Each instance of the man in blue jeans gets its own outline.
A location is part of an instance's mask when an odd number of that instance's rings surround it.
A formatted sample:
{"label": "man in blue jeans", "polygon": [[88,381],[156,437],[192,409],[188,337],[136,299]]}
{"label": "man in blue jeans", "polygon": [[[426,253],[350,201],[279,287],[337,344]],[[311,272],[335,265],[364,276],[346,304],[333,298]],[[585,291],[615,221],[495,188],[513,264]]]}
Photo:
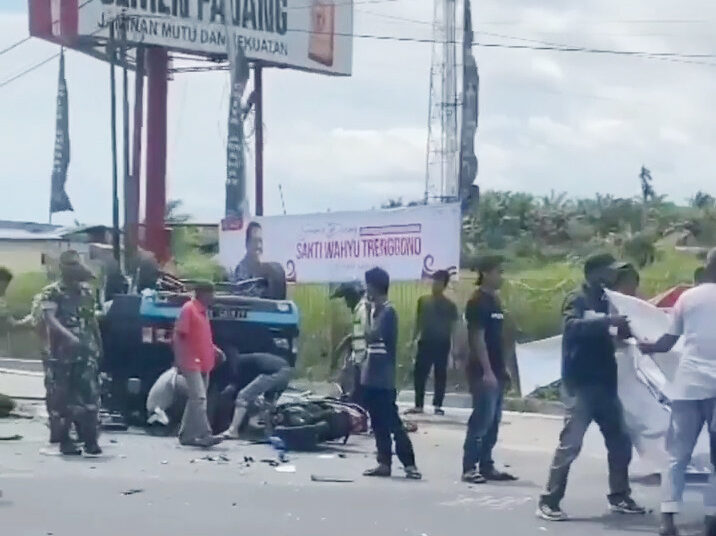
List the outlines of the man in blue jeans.
{"label": "man in blue jeans", "polygon": [[[669,352],[679,339],[683,338],[684,345],[675,375],[666,393],[671,401],[670,423],[665,446],[669,455],[668,464],[662,475],[662,520],[659,534],[663,536],[678,536],[678,531],[675,522],[675,515],[681,510],[685,481],[685,473],[692,456],[695,445],[705,425],[710,433],[712,463],[714,455],[714,435],[716,431],[716,337],[714,333],[714,319],[716,315],[716,248],[709,252],[700,284],[686,291],[679,297],[672,310],[671,324],[667,332],[656,342],[640,342],[640,351],[648,354]],[[705,535],[716,536],[716,478],[712,472],[708,485],[704,489]]]}
{"label": "man in blue jeans", "polygon": [[497,439],[502,410],[503,393],[508,384],[509,380],[504,361],[502,342],[503,311],[497,294],[502,282],[502,260],[499,256],[481,259],[478,270],[478,287],[468,302],[465,311],[468,328],[469,358],[467,368],[467,375],[473,399],[473,411],[469,420],[464,446],[462,481],[475,484],[483,483],[487,480],[500,481],[516,480],[515,476],[496,470],[492,454]]}

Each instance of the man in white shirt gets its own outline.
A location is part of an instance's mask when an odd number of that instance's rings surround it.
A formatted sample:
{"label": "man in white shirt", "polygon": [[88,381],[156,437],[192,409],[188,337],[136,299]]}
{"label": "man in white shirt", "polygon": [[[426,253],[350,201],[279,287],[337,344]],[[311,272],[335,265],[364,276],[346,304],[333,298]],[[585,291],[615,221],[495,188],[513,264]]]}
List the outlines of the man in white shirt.
{"label": "man in white shirt", "polygon": [[[674,536],[678,534],[674,521],[674,515],[679,512],[685,485],[685,472],[704,424],[708,425],[710,434],[716,432],[716,330],[713,325],[716,318],[716,249],[712,249],[707,256],[703,284],[686,291],[679,297],[672,311],[672,322],[669,331],[655,343],[643,342],[638,346],[644,354],[669,352],[680,337],[684,337],[684,348],[676,373],[667,393],[672,403],[670,423],[667,439],[667,450],[669,454],[669,464],[662,476],[662,523],[660,531],[661,536]],[[716,477],[712,474],[704,493],[706,536],[716,536]]]}

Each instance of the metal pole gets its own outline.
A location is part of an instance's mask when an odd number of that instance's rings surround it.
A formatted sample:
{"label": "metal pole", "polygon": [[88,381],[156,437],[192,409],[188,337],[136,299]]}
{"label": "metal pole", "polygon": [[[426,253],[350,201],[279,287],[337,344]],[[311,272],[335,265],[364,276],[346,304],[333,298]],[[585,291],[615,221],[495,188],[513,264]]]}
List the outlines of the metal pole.
{"label": "metal pole", "polygon": [[168,58],[167,49],[160,47],[152,47],[147,50],[146,62],[148,79],[147,102],[147,136],[146,159],[146,192],[145,205],[146,247],[155,254],[161,264],[168,260],[169,251],[165,233],[166,187],[167,116],[168,68]]}
{"label": "metal pole", "polygon": [[118,178],[117,161],[116,112],[115,64],[116,60],[115,55],[116,52],[114,38],[114,21],[111,21],[109,29],[109,38],[108,49],[110,60],[110,83],[111,113],[111,140],[112,162],[112,204],[113,226],[113,253],[115,260],[120,261],[120,243],[119,220]]}
{"label": "metal pole", "polygon": [[133,273],[136,268],[135,263],[138,244],[140,191],[141,165],[144,91],[144,76],[145,50],[143,46],[138,46],[136,52],[135,87],[134,107],[133,114],[132,166],[130,196],[127,201],[128,207],[128,222],[125,240],[126,255],[130,262],[130,268]]}
{"label": "metal pole", "polygon": [[263,179],[263,114],[262,67],[260,63],[254,63],[255,123],[255,190],[256,216],[262,216],[264,212]]}
{"label": "metal pole", "polygon": [[124,178],[123,176],[124,188],[123,194],[124,200],[124,268],[127,273],[132,263],[130,259],[134,252],[128,249],[128,240],[130,236],[131,216],[131,193],[132,189],[130,163],[129,111],[129,98],[127,56],[126,29],[126,19],[120,19],[121,41],[121,53],[123,73],[123,157]]}

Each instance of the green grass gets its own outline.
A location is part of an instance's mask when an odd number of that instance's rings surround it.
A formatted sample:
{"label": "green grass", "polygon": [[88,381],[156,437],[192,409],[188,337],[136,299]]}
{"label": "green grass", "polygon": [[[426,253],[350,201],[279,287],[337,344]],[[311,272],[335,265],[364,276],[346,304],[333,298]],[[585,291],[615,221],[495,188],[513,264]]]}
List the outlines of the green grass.
{"label": "green grass", "polygon": [[[566,294],[578,286],[582,279],[581,267],[566,261],[558,261],[539,266],[533,262],[508,263],[502,298],[504,306],[517,324],[519,342],[525,342],[558,334],[560,330],[560,309]],[[328,285],[296,285],[289,287],[290,298],[297,303],[301,316],[299,350],[299,365],[302,375],[311,380],[322,380],[328,377],[332,355],[336,346],[350,330],[350,315],[342,300],[330,300]],[[429,291],[429,285],[422,283],[400,283],[392,284],[390,298],[399,314],[398,379],[402,384],[409,382],[413,357],[408,350],[407,344],[412,334],[416,304],[419,297]],[[696,257],[671,250],[663,250],[655,263],[641,271],[643,294],[653,296],[679,283],[691,283],[694,269],[701,263]],[[8,291],[8,303],[14,315],[20,317],[28,312],[32,298],[47,282],[43,273],[17,274]],[[23,357],[37,357],[39,348],[30,333],[10,335],[9,341],[0,340],[0,352]],[[217,267],[214,263],[193,255],[186,255],[181,266],[185,276],[215,278]],[[449,293],[461,311],[475,287],[475,273],[463,272],[459,281],[453,282]],[[451,383],[456,383],[461,374],[455,373]]]}
{"label": "green grass", "polygon": [[[561,306],[567,294],[579,286],[583,278],[581,266],[565,261],[547,263],[537,268],[533,262],[507,266],[506,281],[501,293],[504,307],[518,326],[518,342],[526,342],[556,335],[561,331]],[[350,314],[341,300],[330,301],[328,287],[323,285],[298,285],[289,287],[290,296],[297,304],[301,313],[299,363],[302,373],[310,379],[318,380],[327,378],[333,350],[350,328]],[[406,346],[412,334],[416,300],[429,291],[429,285],[421,283],[393,283],[389,296],[399,314],[398,380],[403,384],[409,382],[413,358]],[[670,250],[660,252],[657,261],[641,272],[641,291],[648,296],[653,296],[679,283],[691,283],[694,270],[701,262],[694,256]],[[475,273],[463,272],[459,281],[453,282],[449,293],[462,311],[475,286]]]}

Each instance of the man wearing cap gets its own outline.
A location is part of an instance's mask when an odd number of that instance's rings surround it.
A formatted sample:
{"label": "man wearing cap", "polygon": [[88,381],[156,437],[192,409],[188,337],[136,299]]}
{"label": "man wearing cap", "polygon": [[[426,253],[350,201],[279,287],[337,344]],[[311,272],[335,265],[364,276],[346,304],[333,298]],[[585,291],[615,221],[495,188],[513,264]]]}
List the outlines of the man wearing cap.
{"label": "man wearing cap", "polygon": [[349,398],[352,402],[361,405],[360,367],[366,355],[365,331],[368,322],[364,288],[359,282],[341,283],[331,295],[331,299],[343,298],[352,315],[352,331],[338,347],[344,346],[346,339],[350,344],[351,352],[349,358],[345,364],[342,374],[349,386]]}
{"label": "man wearing cap", "polygon": [[42,321],[49,336],[49,352],[45,369],[46,383],[51,386],[47,393],[49,407],[54,414],[50,419],[55,419],[61,454],[77,455],[82,453],[70,439],[69,430],[73,420],[78,426],[78,435],[84,446],[84,452],[91,455],[98,455],[102,452],[98,444],[98,414],[100,402],[99,377],[99,363],[101,356],[101,339],[96,314],[96,303],[92,289],[88,283],[93,277],[92,272],[83,264],[76,250],[66,250],[59,258],[60,280],[42,289],[39,305],[42,311]]}
{"label": "man wearing cap", "polygon": [[173,331],[173,342],[175,357],[175,364],[186,381],[188,397],[183,415],[179,433],[179,440],[182,445],[208,448],[221,442],[223,438],[212,435],[207,414],[207,392],[210,372],[214,369],[218,358],[223,359],[223,353],[214,344],[208,313],[214,299],[214,287],[210,281],[196,283],[194,297],[183,305]]}
{"label": "man wearing cap", "polygon": [[617,367],[612,330],[616,330],[617,338],[625,339],[631,336],[627,319],[622,316],[609,316],[609,305],[603,289],[613,284],[618,266],[611,254],[597,254],[586,260],[584,271],[586,280],[581,289],[570,294],[565,301],[563,309],[562,378],[562,394],[566,409],[563,431],[551,465],[548,481],[539,501],[537,516],[550,521],[561,521],[567,518],[559,506],[565,494],[569,469],[581,450],[583,438],[592,421],[597,423],[604,438],[608,453],[609,485],[608,503],[612,511],[625,514],[645,514],[645,509],[632,500],[628,472],[632,454],[632,445],[624,422],[623,409],[617,394]]}

